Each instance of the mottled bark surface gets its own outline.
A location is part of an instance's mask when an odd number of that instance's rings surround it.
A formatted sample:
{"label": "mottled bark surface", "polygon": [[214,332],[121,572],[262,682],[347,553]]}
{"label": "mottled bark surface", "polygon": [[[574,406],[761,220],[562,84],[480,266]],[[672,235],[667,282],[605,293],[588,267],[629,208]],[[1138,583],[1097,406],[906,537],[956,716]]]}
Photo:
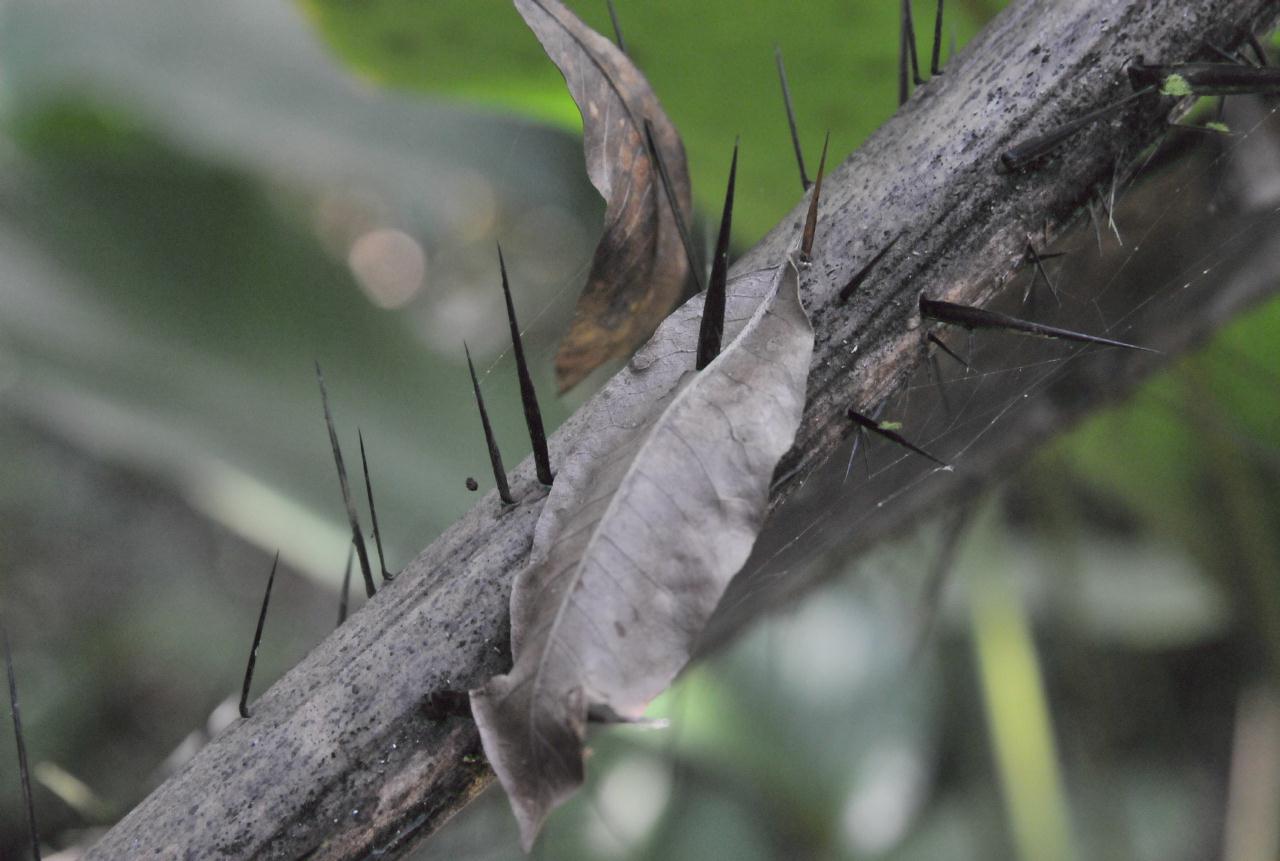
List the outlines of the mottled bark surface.
{"label": "mottled bark surface", "polygon": [[[1234,45],[1237,24],[1264,30],[1276,13],[1276,3],[1257,0],[1124,0],[1090,3],[1031,0],[1008,9],[825,182],[814,264],[803,296],[817,332],[808,400],[796,447],[781,469],[772,496],[804,503],[803,482],[850,434],[845,407],[877,405],[903,388],[922,358],[918,295],[977,305],[992,299],[1020,261],[1028,233],[1059,233],[1099,186],[1109,186],[1117,160],[1128,161],[1161,133],[1169,104],[1147,99],[1081,133],[1046,169],[1016,176],[995,171],[1000,151],[1128,92],[1121,65],[1126,57],[1185,59],[1207,39]],[[527,461],[513,475],[514,508],[502,508],[492,493],[415,559],[405,572],[255,703],[253,717],[232,727],[126,817],[87,855],[91,858],[326,858],[395,857],[434,830],[490,779],[472,722],[423,708],[433,692],[471,688],[508,669],[508,586],[528,554],[533,526],[545,497]],[[1025,433],[1009,433],[957,460],[956,474],[926,483],[865,519],[847,540],[864,547],[947,500],[997,479],[1045,435],[1125,391],[1163,359],[1109,352],[1063,365],[1058,394],[1017,411]],[[643,415],[677,379],[673,363],[633,362],[564,425],[551,440],[553,464],[599,428]],[[1245,272],[1162,322],[1158,333],[1128,328],[1122,334],[1175,354],[1275,284],[1274,271]],[[813,585],[816,575],[772,576],[778,568],[749,564],[713,625],[708,642],[721,642],[779,599]],[[805,200],[735,266],[737,273],[776,265],[797,241]],[[697,342],[698,304],[679,309],[659,328],[654,344],[692,352]],[[846,305],[837,302],[839,287],[900,231],[903,237]],[[1055,323],[1097,330],[1097,316]],[[787,535],[786,507],[778,510],[779,535]]]}

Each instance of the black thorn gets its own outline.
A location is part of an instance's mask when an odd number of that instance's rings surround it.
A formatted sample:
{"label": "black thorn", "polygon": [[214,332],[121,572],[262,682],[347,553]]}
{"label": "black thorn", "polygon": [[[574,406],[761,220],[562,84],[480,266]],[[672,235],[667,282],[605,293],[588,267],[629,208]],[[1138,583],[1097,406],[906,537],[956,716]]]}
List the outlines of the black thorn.
{"label": "black thorn", "polygon": [[626,54],[627,50],[620,26],[619,21],[613,0],[606,0],[609,13],[612,25],[615,35],[615,40],[619,50]]}
{"label": "black thorn", "polygon": [[361,430],[358,427],[358,437],[364,478],[372,525],[372,530],[376,548],[379,556],[381,575],[384,582],[391,582],[395,578],[387,571],[385,553],[383,547],[371,483],[368,463]]}
{"label": "black thorn", "polygon": [[3,641],[11,713],[18,759],[20,781],[26,809],[27,823],[33,858],[40,861],[41,855],[31,784],[29,764],[21,720],[15,673],[12,660],[12,651],[7,628],[0,622],[0,637]]}
{"label": "black thorn", "polygon": [[937,0],[930,69],[931,76],[941,75],[940,61],[944,14],[944,0]]}
{"label": "black thorn", "polygon": [[1259,67],[1268,67],[1268,61],[1265,50],[1255,34],[1250,30],[1244,29],[1244,38],[1256,54]]}
{"label": "black thorn", "polygon": [[365,584],[367,597],[372,598],[376,591],[367,550],[354,505],[351,498],[347,474],[330,408],[323,376],[319,364],[316,362],[315,368],[321,395],[325,419],[330,439],[340,483],[341,492]]}
{"label": "black thorn", "polygon": [[949,347],[931,331],[927,336],[928,341],[939,348],[947,355],[966,369],[971,372],[974,370],[968,361],[967,361]]}
{"label": "black thorn", "polygon": [[661,183],[664,189],[686,256],[689,268],[697,288],[697,292],[701,292],[703,288],[691,236],[685,223],[677,197],[664,160],[657,146],[650,121],[646,117],[644,124],[646,139],[651,157],[657,167]]}
{"label": "black thorn", "polygon": [[1246,65],[1250,65],[1240,52],[1229,52],[1225,49],[1211,42],[1207,41],[1203,44],[1228,63],[1233,64]]}
{"label": "black thorn", "polygon": [[780,46],[775,43],[775,59],[781,87],[785,110],[796,159],[802,183],[802,191],[807,191],[812,184],[808,176],[804,161],[791,95],[782,52]]}
{"label": "black thorn", "polygon": [[1153,353],[1160,352],[1153,349],[1102,337],[1090,335],[1024,320],[988,310],[920,297],[920,310],[923,317],[961,326],[967,329],[1003,329],[1034,336],[1117,347]]}
{"label": "black thorn", "polygon": [[902,27],[908,50],[912,79],[916,87],[926,83],[919,73],[919,64],[911,4],[911,0],[902,0]]}
{"label": "black thorn", "polygon": [[245,719],[249,718],[248,700],[259,647],[262,636],[270,598],[279,559],[279,551],[277,551],[272,565],[259,614],[245,673],[239,705],[240,716]]}
{"label": "black thorn", "polygon": [[[850,453],[849,461],[845,476],[846,481],[851,471],[854,458],[860,452],[867,478],[871,479],[872,471],[868,452],[869,446],[866,439],[867,431],[864,426],[858,425],[857,432]],[[876,421],[886,405],[883,403],[877,408],[875,417]]]}
{"label": "black thorn", "polygon": [[828,148],[830,133],[828,132],[825,137],[816,179],[811,192],[811,198],[803,231],[800,255],[802,260],[808,261],[811,257],[816,231],[820,198],[825,169],[825,164]]}
{"label": "black thorn", "polygon": [[712,260],[712,268],[705,298],[699,334],[696,369],[701,371],[719,354],[722,344],[727,286],[728,257],[738,157],[738,141],[735,142],[719,232]]}
{"label": "black thorn", "polygon": [[355,553],[354,544],[349,544],[349,548],[341,586],[339,608],[338,627],[345,622],[348,612],[350,585]]}
{"label": "black thorn", "polygon": [[499,243],[498,250],[502,285],[511,335],[524,415],[531,443],[537,478],[544,486],[553,483],[554,475],[551,469],[545,429],[534,386],[523,348],[522,340],[515,311],[504,258]]}
{"label": "black thorn", "polygon": [[862,285],[874,268],[897,242],[903,234],[899,233],[883,248],[875,254],[871,260],[857,271],[850,280],[841,290],[839,294],[839,301],[844,302],[848,300],[858,287]]}
{"label": "black thorn", "polygon": [[906,20],[903,15],[900,30],[899,54],[898,63],[898,104],[900,108],[909,99],[910,91],[909,67]]}
{"label": "black thorn", "polygon": [[1129,103],[1155,91],[1155,86],[1147,86],[1116,101],[1098,108],[1007,150],[999,156],[1000,163],[1006,172],[1015,172],[1024,168],[1051,152],[1064,141],[1078,132],[1088,125]]}
{"label": "black thorn", "polygon": [[485,405],[476,373],[469,353],[469,349],[464,341],[464,350],[479,412],[493,472],[500,499],[504,504],[514,505],[515,501],[512,497],[509,489],[501,456],[491,425]]}
{"label": "black thorn", "polygon": [[1176,76],[1188,94],[1198,96],[1235,95],[1242,94],[1273,94],[1280,90],[1280,77],[1274,67],[1255,66],[1235,60],[1229,63],[1213,62],[1197,62],[1166,64],[1145,64],[1139,55],[1136,62],[1126,67],[1132,86],[1136,88],[1144,85],[1157,88],[1165,95],[1174,95],[1168,91],[1171,77]]}
{"label": "black thorn", "polygon": [[944,468],[950,468],[948,464],[908,441],[894,430],[884,427],[881,423],[858,412],[851,407],[846,412],[847,416],[856,424],[869,431],[877,434],[935,463]]}
{"label": "black thorn", "polygon": [[1024,254],[1025,260],[1033,264],[1035,271],[1027,291],[1028,295],[1033,291],[1038,278],[1043,278],[1055,300],[1061,304],[1056,286],[1049,275],[1043,264],[1044,260],[1059,256],[1063,253],[1041,255],[1028,238]]}

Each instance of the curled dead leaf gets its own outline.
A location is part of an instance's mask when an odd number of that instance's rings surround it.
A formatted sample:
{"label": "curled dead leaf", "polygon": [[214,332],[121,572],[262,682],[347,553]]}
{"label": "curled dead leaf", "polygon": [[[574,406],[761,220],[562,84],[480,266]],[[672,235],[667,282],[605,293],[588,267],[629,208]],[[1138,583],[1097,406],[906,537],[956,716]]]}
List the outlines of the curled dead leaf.
{"label": "curled dead leaf", "polygon": [[798,298],[798,269],[790,262],[776,269],[742,275],[739,293],[757,293],[766,277],[768,291],[735,337],[702,372],[689,369],[658,410],[633,427],[615,429],[610,451],[578,450],[568,455],[537,524],[530,565],[516,577],[512,597],[513,669],[471,693],[472,706],[487,756],[512,802],[527,849],[547,815],[583,782],[583,738],[588,712],[634,721],[679,672],[730,580],[747,559],[766,514],[769,485],[777,462],[791,445],[803,410],[814,332]]}
{"label": "curled dead leaf", "polygon": [[692,215],[690,183],[684,149],[679,134],[663,110],[647,80],[630,59],[609,40],[588,27],[557,0],[514,0],[515,6],[561,72],[582,115],[586,166],[592,183],[606,201],[605,226],[571,325],[556,354],[555,367],[560,392],[571,388],[602,363],[628,354],[646,340],[679,300],[689,271],[675,217],[646,142],[644,122],[651,124],[655,145],[671,179],[673,194],[686,224]]}

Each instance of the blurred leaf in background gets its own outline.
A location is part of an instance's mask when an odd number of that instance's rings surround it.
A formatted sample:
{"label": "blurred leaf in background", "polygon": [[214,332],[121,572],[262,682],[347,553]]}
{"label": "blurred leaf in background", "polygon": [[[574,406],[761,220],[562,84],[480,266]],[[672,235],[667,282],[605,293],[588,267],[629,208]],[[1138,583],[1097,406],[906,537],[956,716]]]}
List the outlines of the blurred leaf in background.
{"label": "blurred leaf in background", "polygon": [[[824,132],[831,131],[833,154],[850,151],[896,110],[899,7],[880,0],[815,0],[793,3],[653,0],[641,3],[615,0],[629,55],[636,61],[684,138],[699,208],[715,216],[735,135],[742,135],[742,175],[735,204],[735,239],[745,248],[755,243],[800,195],[800,181],[789,137],[773,53],[775,43],[784,51],[803,145],[815,166]],[[560,76],[506,0],[447,0],[425,4],[407,0],[298,0],[337,55],[363,78],[379,85],[502,107],[577,132],[582,123]],[[989,0],[947,3],[947,30],[963,45],[1003,4]],[[584,0],[569,5],[593,30],[613,35],[605,0]],[[922,25],[920,43],[929,49]]]}

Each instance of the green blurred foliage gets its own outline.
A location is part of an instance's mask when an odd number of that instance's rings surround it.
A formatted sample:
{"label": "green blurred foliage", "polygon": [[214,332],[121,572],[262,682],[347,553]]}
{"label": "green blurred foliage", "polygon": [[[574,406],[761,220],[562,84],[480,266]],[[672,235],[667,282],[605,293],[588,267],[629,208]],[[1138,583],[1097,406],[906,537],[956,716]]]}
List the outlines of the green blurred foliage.
{"label": "green blurred foliage", "polygon": [[[897,108],[898,5],[884,0],[815,0],[803,3],[656,0],[642,3],[615,2],[629,54],[649,80],[684,139],[698,207],[705,212],[718,212],[735,135],[743,138],[735,211],[735,240],[746,248],[756,241],[800,195],[799,176],[792,151],[773,55],[774,44],[783,49],[809,174],[815,174],[823,133],[830,130],[833,161],[855,148]],[[361,76],[379,85],[442,95],[520,112],[577,132],[582,124],[559,73],[507,0],[365,0],[298,0],[340,58]],[[1000,4],[955,1],[947,6],[946,36],[964,44]],[[601,34],[613,34],[605,0],[577,0],[568,6]],[[926,72],[932,37],[933,5],[918,3],[916,33]]]}

